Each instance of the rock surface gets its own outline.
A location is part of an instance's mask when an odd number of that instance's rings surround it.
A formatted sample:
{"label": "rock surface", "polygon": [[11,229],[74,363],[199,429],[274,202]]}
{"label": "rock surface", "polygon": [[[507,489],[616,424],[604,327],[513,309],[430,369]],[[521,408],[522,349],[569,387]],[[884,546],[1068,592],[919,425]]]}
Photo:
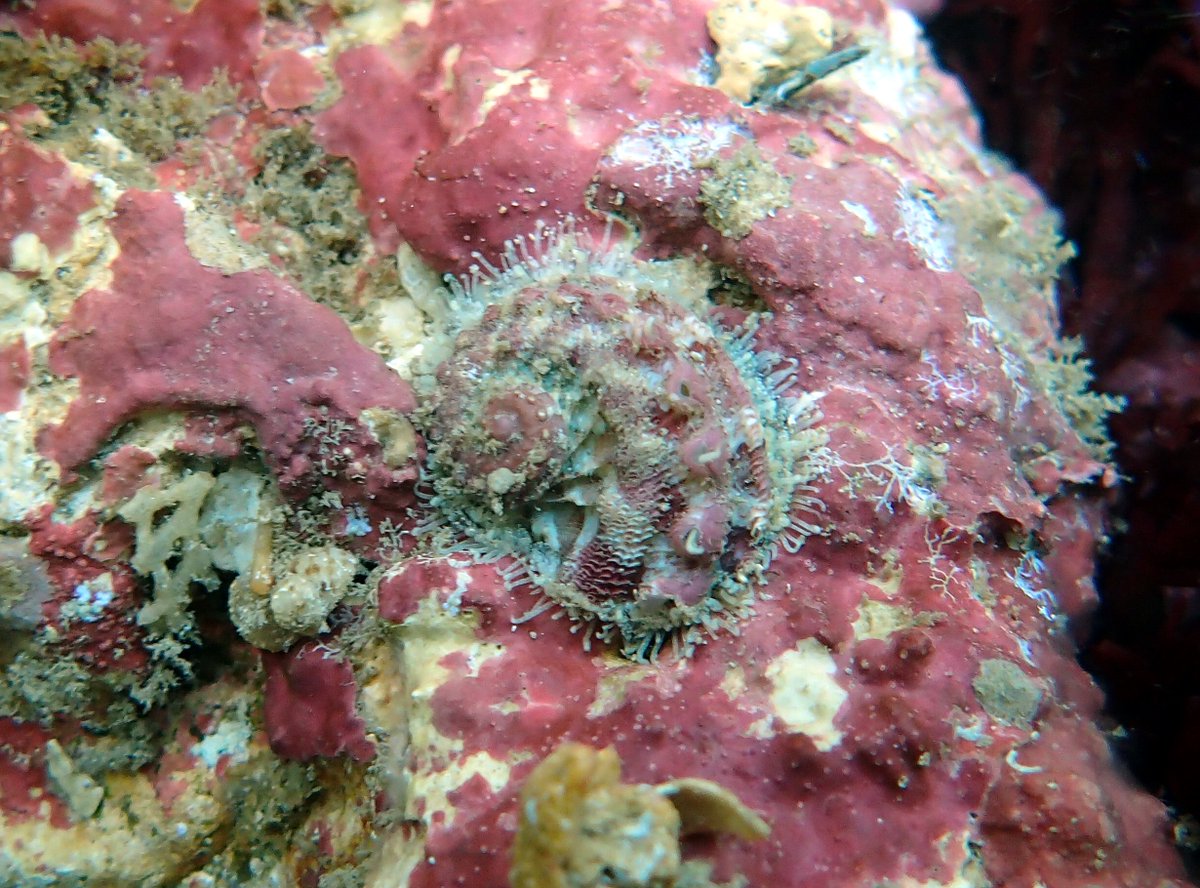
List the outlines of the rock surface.
{"label": "rock surface", "polygon": [[[0,14],[5,104],[0,129],[0,668],[0,883],[23,884],[505,886],[525,796],[616,808],[579,813],[580,822],[623,824],[632,803],[654,811],[670,864],[629,871],[566,862],[544,884],[861,886],[1182,886],[1165,807],[1127,781],[1107,749],[1098,690],[1074,660],[1074,639],[1096,603],[1091,577],[1113,473],[1104,420],[1119,404],[1088,391],[1087,362],[1057,332],[1054,274],[1069,252],[1038,193],[980,149],[974,120],[955,83],[933,69],[912,18],[879,2],[723,2],[307,4],[204,0],[183,13],[164,0],[140,1],[141,26],[130,31],[126,5],[51,0]],[[571,741],[600,750],[602,766],[534,769]],[[588,795],[554,789],[596,769],[606,790]]]}

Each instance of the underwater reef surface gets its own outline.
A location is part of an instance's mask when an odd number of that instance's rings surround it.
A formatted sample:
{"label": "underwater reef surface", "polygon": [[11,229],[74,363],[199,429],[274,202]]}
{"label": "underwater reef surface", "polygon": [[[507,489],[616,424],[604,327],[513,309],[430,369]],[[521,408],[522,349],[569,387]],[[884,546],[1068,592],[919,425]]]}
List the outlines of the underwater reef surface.
{"label": "underwater reef surface", "polygon": [[[1200,163],[1200,146],[1183,125],[1200,94],[1200,18],[1189,0],[1167,1],[1132,5],[1110,2],[1055,8],[1009,3],[949,3],[928,25],[936,54],[961,78],[977,104],[988,144],[1015,160],[1062,211],[1064,230],[1079,247],[1059,294],[1064,329],[1084,337],[1100,389],[1125,397],[1128,406],[1109,423],[1117,464],[1125,479],[1109,516],[1119,531],[1101,559],[1097,582],[1102,604],[1081,658],[1105,689],[1107,709],[1126,731],[1119,748],[1138,778],[1175,808],[1192,833],[1200,804],[1200,765],[1192,751],[1200,731],[1200,669],[1196,669],[1200,623],[1200,550],[1193,534],[1200,512],[1200,200],[1192,183]],[[1194,861],[1200,847],[1194,839],[1185,844]]]}
{"label": "underwater reef surface", "polygon": [[0,15],[0,885],[603,886],[1182,886],[1168,811],[1120,771],[1099,720],[1104,699],[1073,656],[1097,602],[1091,576],[1116,482],[1105,423],[1121,402],[1095,393],[1078,342],[1059,337],[1055,277],[1071,251],[1038,191],[980,148],[976,121],[956,82],[935,70],[912,16],[879,2],[354,3],[144,0],[132,5],[48,0]]}

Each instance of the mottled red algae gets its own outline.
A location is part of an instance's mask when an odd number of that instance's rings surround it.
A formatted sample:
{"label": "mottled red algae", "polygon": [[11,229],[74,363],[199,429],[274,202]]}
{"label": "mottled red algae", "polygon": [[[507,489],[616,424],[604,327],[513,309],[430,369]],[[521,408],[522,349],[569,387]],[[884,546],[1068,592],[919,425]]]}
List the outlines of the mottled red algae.
{"label": "mottled red algae", "polygon": [[20,272],[33,270],[14,263],[15,242],[18,236],[32,237],[50,251],[60,250],[68,244],[77,226],[77,216],[96,204],[92,184],[73,176],[63,158],[35,146],[4,122],[0,122],[0,267]]}
{"label": "mottled red algae", "polygon": [[[772,313],[756,337],[761,346],[796,359],[798,386],[825,392],[820,406],[839,464],[820,490],[828,536],[771,565],[766,596],[733,637],[708,644],[689,661],[641,668],[596,658],[580,662],[570,625],[550,612],[527,621],[506,573],[421,569],[445,606],[479,615],[475,650],[491,652],[481,666],[451,654],[440,667],[450,673],[429,704],[437,732],[461,749],[456,760],[542,758],[564,737],[618,749],[632,781],[695,773],[733,789],[773,826],[765,848],[727,840],[707,848],[717,879],[742,874],[752,883],[821,886],[903,878],[940,884],[1169,885],[1181,878],[1162,805],[1133,788],[1112,761],[1096,725],[1102,701],[1067,651],[1065,625],[1095,605],[1090,579],[1101,508],[1079,485],[1113,483],[1086,428],[1064,422],[1061,382],[1040,377],[1039,361],[1056,364],[1052,308],[1034,283],[1021,306],[971,276],[990,260],[951,245],[949,181],[978,181],[978,161],[964,154],[922,171],[903,141],[841,121],[885,119],[884,97],[861,92],[815,127],[803,106],[763,114],[748,111],[711,93],[700,103],[689,85],[659,105],[679,45],[663,44],[644,102],[591,105],[585,127],[529,129],[521,115],[575,114],[574,86],[598,68],[581,65],[542,101],[518,87],[490,106],[486,123],[418,160],[421,177],[377,190],[383,206],[421,206],[437,193],[455,230],[409,229],[416,216],[391,214],[404,236],[440,265],[466,270],[472,249],[499,265],[499,240],[533,228],[519,219],[580,214],[578,186],[559,196],[560,179],[527,168],[545,147],[564,176],[598,161],[589,192],[597,204],[634,221],[655,256],[693,251],[733,268]],[[433,822],[409,885],[502,884],[507,863],[491,854],[505,839],[519,766],[506,788],[489,793],[477,782],[449,825]],[[759,211],[737,155],[750,144],[759,170],[783,183],[785,197]],[[586,58],[603,40],[588,38],[547,40],[546,57]],[[1004,212],[980,203],[954,219],[964,232]],[[1000,197],[1036,211],[1028,189],[1011,178]],[[501,63],[482,36],[453,55],[456,66],[476,52]],[[589,11],[553,34],[586,33],[603,14]],[[959,97],[944,85],[945,119],[963,119]],[[697,33],[684,23],[701,10],[680,3],[674,34]],[[450,8],[421,34],[435,39],[454,17]],[[381,161],[361,143],[354,161],[369,168]],[[726,222],[744,211],[754,219],[745,234]],[[406,614],[393,588],[384,612]],[[869,30],[879,10],[851,16]],[[830,87],[825,100],[845,102],[847,94]],[[1007,281],[1015,267],[988,269]]]}
{"label": "mottled red algae", "polygon": [[[136,607],[140,600],[134,574],[125,562],[128,540],[121,526],[103,526],[91,515],[71,524],[55,522],[48,513],[29,518],[29,554],[38,560],[38,569],[44,572],[47,581],[45,599],[39,603],[42,614],[63,657],[72,656],[91,672],[122,671],[138,674],[146,670],[148,658],[143,646],[144,633],[136,620]],[[74,611],[96,598],[104,598],[106,606],[80,620]]]}
{"label": "mottled red algae", "polygon": [[[336,65],[344,93],[335,106],[317,116],[316,135],[330,152],[350,157],[356,165],[377,236],[394,239],[396,232],[441,269],[465,270],[475,250],[496,254],[507,239],[530,232],[537,220],[556,220],[571,212],[585,219],[586,192],[603,148],[636,120],[667,113],[719,114],[726,101],[718,93],[682,82],[708,44],[704,30],[678,26],[680,11],[667,5],[579,6],[560,16],[549,16],[535,4],[442,4],[426,29],[407,29],[388,50],[370,45],[341,54]],[[508,88],[493,95],[500,70],[520,72]],[[554,101],[546,102],[541,92],[552,86]],[[509,145],[502,156],[493,152],[497,144]],[[365,115],[376,125],[361,126]]]}
{"label": "mottled red algae", "polygon": [[[0,762],[0,882],[10,859],[19,879],[198,888],[211,885],[570,886],[861,888],[1182,888],[1169,810],[1128,779],[1108,748],[1102,696],[1073,655],[1097,599],[1091,576],[1116,475],[1104,423],[1120,404],[1090,391],[1087,360],[1058,335],[1055,276],[1070,252],[1039,194],[979,149],[976,123],[957,86],[934,69],[912,18],[874,0],[796,6],[770,0],[382,4],[354,14],[304,5],[203,1],[184,13],[144,0],[146,35],[132,34],[108,7],[49,1],[3,19],[69,36],[139,40],[148,72],[177,72],[194,88],[223,66],[242,88],[237,108],[147,161],[98,124],[38,148],[9,133],[0,155],[47,174],[6,188],[24,214],[7,237],[33,229],[56,262],[0,274],[1,480],[0,637],[15,644],[1,659]],[[37,233],[56,181],[75,202]]]}
{"label": "mottled red algae", "polygon": [[20,403],[21,394],[28,380],[29,370],[29,360],[28,351],[23,341],[18,341],[0,346],[0,413],[16,409]]}
{"label": "mottled red algae", "polygon": [[[202,265],[190,253],[184,238],[183,212],[169,193],[129,191],[119,200],[112,226],[121,251],[113,266],[114,288],[84,294],[57,335],[49,358],[54,372],[80,378],[80,393],[61,424],[47,429],[41,441],[45,452],[68,470],[87,460],[118,425],[151,408],[233,411],[253,425],[283,484],[303,484],[312,472],[313,457],[300,447],[306,417],[311,420],[321,408],[351,422],[370,406],[408,412],[415,405],[407,385],[388,371],[378,357],[357,343],[335,312],[314,303],[279,278],[261,270],[229,274]],[[365,483],[372,494],[403,485],[413,473],[389,470],[377,461]]]}
{"label": "mottled red algae", "polygon": [[356,685],[352,669],[344,660],[329,656],[314,643],[301,644],[284,654],[262,653],[266,679],[264,691],[264,722],[272,750],[282,757],[303,761],[319,757],[332,757],[344,754],[358,761],[368,760],[374,756],[374,744],[366,737],[364,724],[355,711]]}
{"label": "mottled red algae", "polygon": [[19,823],[29,820],[47,820],[55,827],[64,828],[70,823],[66,805],[52,795],[47,799],[48,779],[43,768],[33,763],[32,759],[54,735],[50,731],[6,717],[0,717],[0,740],[5,754],[0,757],[0,803],[7,823]]}
{"label": "mottled red algae", "polygon": [[296,109],[311,103],[326,83],[324,79],[311,61],[295,49],[288,48],[265,53],[255,67],[255,73],[261,93],[264,106],[271,111]]}
{"label": "mottled red algae", "polygon": [[[952,618],[942,617],[928,629],[906,631],[889,643],[851,641],[858,594],[869,600],[869,585],[837,592],[829,577],[800,568],[781,575],[794,594],[758,606],[759,615],[716,656],[706,648],[691,661],[658,668],[623,666],[578,657],[578,640],[561,621],[537,620],[530,631],[512,634],[509,622],[519,615],[501,579],[491,569],[475,568],[460,606],[480,614],[481,644],[504,649],[475,670],[457,656],[443,661],[443,669],[473,673],[446,682],[430,702],[440,734],[465,745],[461,756],[530,754],[538,761],[563,737],[620,749],[627,780],[652,783],[683,775],[704,777],[725,786],[753,807],[773,828],[769,838],[753,845],[726,839],[704,853],[721,874],[743,873],[755,883],[811,886],[857,884],[867,874],[903,870],[940,884],[954,884],[965,859],[947,851],[947,839],[978,819],[981,839],[996,855],[997,884],[1076,884],[1071,873],[1087,873],[1078,884],[1138,885],[1142,872],[1171,872],[1171,857],[1162,842],[1162,806],[1128,787],[1092,726],[1100,700],[1065,661],[1059,665],[1080,695],[1070,708],[1053,702],[1037,718],[1037,737],[1031,740],[1028,726],[992,728],[999,751],[980,743],[988,716],[971,688],[972,665],[1002,644],[982,631],[955,638]],[[489,850],[506,843],[513,788],[476,795],[459,809],[452,829],[433,825],[425,847],[438,862],[417,867],[409,885],[441,885],[447,859],[479,884],[502,885],[509,863]],[[783,709],[795,727],[763,738],[789,694],[783,671],[806,656],[824,660],[827,643],[841,650],[829,659],[830,678],[846,674],[850,690],[830,728],[840,742],[807,733],[819,711]],[[1126,843],[1121,881],[1098,881],[1096,860],[1115,854],[1117,841]],[[905,599],[915,608],[945,606],[938,593],[905,587]],[[814,699],[823,693],[815,676],[802,686]],[[615,680],[624,689],[617,704],[604,689]],[[796,645],[791,632],[822,641]]]}

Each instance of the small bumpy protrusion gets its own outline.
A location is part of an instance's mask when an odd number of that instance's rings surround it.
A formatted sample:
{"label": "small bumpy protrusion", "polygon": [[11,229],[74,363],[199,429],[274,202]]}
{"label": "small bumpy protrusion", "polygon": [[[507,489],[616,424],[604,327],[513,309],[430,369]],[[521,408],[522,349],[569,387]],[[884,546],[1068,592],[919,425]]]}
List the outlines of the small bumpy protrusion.
{"label": "small bumpy protrusion", "polygon": [[426,381],[424,424],[430,447],[428,469],[437,521],[489,553],[517,557],[542,595],[529,614],[557,604],[599,638],[618,640],[627,656],[653,657],[668,639],[686,653],[712,633],[749,612],[755,582],[779,545],[795,549],[814,528],[797,517],[799,507],[814,507],[809,485],[825,467],[825,434],[814,427],[817,396],[789,394],[791,375],[779,370],[779,358],[751,350],[752,326],[733,332],[716,323],[705,300],[678,291],[664,265],[637,261],[621,246],[590,252],[568,230],[510,245],[503,270],[491,269],[455,286],[453,352]]}

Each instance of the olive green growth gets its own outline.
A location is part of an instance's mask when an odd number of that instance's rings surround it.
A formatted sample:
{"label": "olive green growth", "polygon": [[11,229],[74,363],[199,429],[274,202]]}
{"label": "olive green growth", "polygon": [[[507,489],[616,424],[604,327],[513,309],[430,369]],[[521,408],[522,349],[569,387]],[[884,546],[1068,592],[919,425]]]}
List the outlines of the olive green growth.
{"label": "olive green growth", "polygon": [[[262,168],[249,184],[239,205],[249,217],[262,223],[258,244],[268,253],[279,258],[290,276],[315,300],[352,314],[355,308],[347,297],[357,291],[362,282],[357,279],[372,252],[366,218],[357,208],[359,193],[354,171],[348,161],[330,156],[312,140],[308,125],[266,131],[256,154]],[[381,263],[381,267],[394,270],[394,263]]]}
{"label": "olive green growth", "polygon": [[779,173],[771,163],[763,157],[756,144],[748,141],[730,157],[714,156],[696,164],[697,168],[712,170],[701,184],[699,199],[704,208],[705,218],[709,225],[726,237],[740,239],[749,235],[755,223],[774,215],[777,210],[790,205],[792,179]]}
{"label": "olive green growth", "polygon": [[[334,0],[330,3],[324,3],[319,0],[264,0],[262,5],[265,15],[295,23],[303,23],[307,15],[319,7],[326,6],[341,19],[366,11],[371,5],[370,0]],[[325,888],[323,881],[321,888]]]}
{"label": "olive green growth", "polygon": [[955,268],[962,273],[979,293],[990,318],[1004,333],[1017,333],[1030,301],[1041,302],[1048,313],[1055,311],[1055,286],[1061,267],[1075,255],[1074,246],[1062,238],[1059,215],[1052,210],[1035,208],[1033,201],[1002,177],[978,186],[959,188],[938,203],[937,210],[953,227],[955,243]]}
{"label": "olive green growth", "polygon": [[1056,283],[1062,266],[1075,255],[1075,247],[1061,237],[1059,214],[1050,209],[1040,207],[1002,176],[979,187],[960,188],[938,203],[938,210],[954,228],[955,266],[978,292],[1006,357],[1006,371],[1022,398],[1028,395],[1027,383],[1048,396],[1069,420],[1071,426],[1096,458],[1108,462],[1113,448],[1106,429],[1107,417],[1125,406],[1121,398],[1091,391],[1091,362],[1082,357],[1083,346],[1078,339],[1066,338],[1050,343],[1030,340],[1021,323],[1031,306],[1057,327]]}
{"label": "olive green growth", "polygon": [[1029,730],[1040,706],[1043,694],[1042,689],[1016,664],[1008,660],[995,658],[982,661],[978,673],[971,684],[981,705],[992,719]]}
{"label": "olive green growth", "polygon": [[1091,361],[1083,356],[1083,342],[1075,336],[1058,341],[1044,359],[1034,363],[1034,374],[1040,379],[1047,393],[1068,419],[1072,427],[1095,457],[1103,461],[1110,461],[1114,446],[1107,432],[1107,417],[1124,409],[1125,400],[1118,396],[1089,390],[1092,380]]}
{"label": "olive green growth", "polygon": [[806,133],[800,133],[790,138],[787,143],[787,151],[797,157],[807,158],[816,153],[818,147],[815,140],[811,136]]}
{"label": "olive green growth", "polygon": [[[28,40],[9,34],[0,36],[0,110],[6,111],[25,104],[36,104],[48,117],[41,127],[30,125],[37,138],[65,151],[69,156],[91,160],[122,184],[146,187],[155,183],[148,165],[176,153],[188,160],[187,144],[203,134],[211,119],[236,107],[237,92],[223,72],[217,72],[211,82],[197,90],[187,90],[178,78],[158,78],[146,83],[139,65],[145,51],[140,47],[116,44],[104,37],[83,45],[60,37],[40,34]],[[99,135],[105,132],[119,141],[125,152],[112,152]]]}
{"label": "olive green growth", "polygon": [[11,33],[0,35],[0,108],[7,111],[22,105],[35,104],[45,112],[54,126],[60,126],[83,114],[98,112],[108,95],[114,91],[130,89],[141,77],[139,63],[144,55],[144,49],[131,45],[118,45],[104,38],[82,45],[61,37],[40,34],[27,40]]}

